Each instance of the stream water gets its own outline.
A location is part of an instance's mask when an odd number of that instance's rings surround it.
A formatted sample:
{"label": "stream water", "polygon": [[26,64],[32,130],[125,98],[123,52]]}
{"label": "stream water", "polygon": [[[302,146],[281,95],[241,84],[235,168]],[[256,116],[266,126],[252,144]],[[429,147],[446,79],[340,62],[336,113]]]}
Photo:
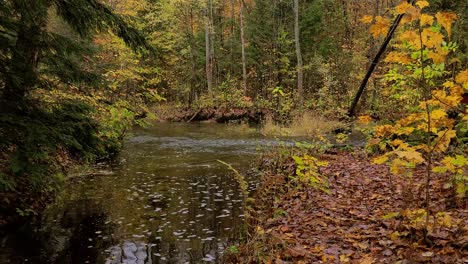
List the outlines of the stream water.
{"label": "stream water", "polygon": [[109,264],[124,263],[152,264],[157,263],[220,263],[223,253],[238,244],[243,235],[244,216],[242,208],[243,198],[228,168],[216,160],[223,160],[248,176],[249,190],[255,189],[258,182],[257,174],[245,172],[254,167],[258,148],[278,144],[275,140],[263,139],[255,130],[240,129],[227,125],[211,124],[161,123],[145,129],[135,129],[125,143],[124,148],[114,164],[99,164],[89,173],[73,177],[68,183],[60,199],[47,210],[34,237],[17,235],[11,235],[0,241],[0,263],[105,263]]}

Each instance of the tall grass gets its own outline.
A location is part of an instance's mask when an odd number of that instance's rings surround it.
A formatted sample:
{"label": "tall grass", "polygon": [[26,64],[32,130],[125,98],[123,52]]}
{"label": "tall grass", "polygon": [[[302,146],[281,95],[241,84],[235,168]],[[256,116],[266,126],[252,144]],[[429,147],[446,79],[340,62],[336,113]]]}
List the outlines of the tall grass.
{"label": "tall grass", "polygon": [[313,137],[324,134],[329,133],[338,128],[344,125],[340,122],[335,120],[331,120],[325,117],[321,116],[316,113],[310,112],[305,112],[294,117],[289,125],[281,125],[274,121],[271,117],[267,117],[262,127],[261,132],[263,135],[270,136],[300,137]]}

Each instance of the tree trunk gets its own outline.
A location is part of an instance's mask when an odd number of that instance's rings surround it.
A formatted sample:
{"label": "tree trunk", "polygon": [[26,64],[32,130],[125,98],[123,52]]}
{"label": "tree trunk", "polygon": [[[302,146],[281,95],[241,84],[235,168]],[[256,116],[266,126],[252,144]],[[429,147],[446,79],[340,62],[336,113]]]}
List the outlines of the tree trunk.
{"label": "tree trunk", "polygon": [[205,11],[205,51],[206,69],[207,89],[210,96],[212,95],[212,71],[211,58],[210,37],[210,30],[208,5]]}
{"label": "tree trunk", "polygon": [[37,70],[38,54],[37,47],[33,43],[29,37],[37,35],[37,33],[28,32],[20,32],[17,38],[16,45],[12,53],[11,62],[9,68],[9,74],[6,75],[5,82],[5,86],[3,94],[3,98],[5,102],[14,102],[16,103],[24,101],[27,94],[33,88],[37,81]]}
{"label": "tree trunk", "polygon": [[212,80],[214,75],[214,79],[215,87],[217,87],[218,83],[218,72],[215,54],[215,47],[214,49],[215,44],[214,42],[215,36],[214,27],[213,0],[209,0],[209,35],[210,41],[209,39],[210,47],[210,59],[212,75]]}
{"label": "tree trunk", "polygon": [[299,18],[299,5],[298,0],[294,0],[294,11],[295,21],[294,25],[295,43],[297,59],[297,89],[298,93],[299,105],[302,106],[304,98],[303,97],[303,64],[301,51],[300,46],[300,39]]}
{"label": "tree trunk", "polygon": [[231,74],[233,73],[234,57],[234,33],[235,15],[235,0],[231,0],[231,11],[230,36],[230,60],[231,62],[229,68],[229,73]]}
{"label": "tree trunk", "polygon": [[193,10],[191,7],[190,12],[190,22],[189,29],[190,27],[190,32],[188,36],[189,40],[189,45],[191,61],[191,69],[190,67],[191,73],[190,90],[188,103],[190,108],[195,100],[196,101],[197,94],[196,93],[196,59],[194,51],[195,47],[194,32],[193,24],[194,26],[193,19]]}
{"label": "tree trunk", "polygon": [[244,4],[242,0],[240,0],[240,28],[241,42],[242,70],[242,76],[243,80],[242,84],[244,92],[244,95],[247,96],[247,77],[246,66],[245,49],[245,45],[244,26],[244,21],[243,14]]}

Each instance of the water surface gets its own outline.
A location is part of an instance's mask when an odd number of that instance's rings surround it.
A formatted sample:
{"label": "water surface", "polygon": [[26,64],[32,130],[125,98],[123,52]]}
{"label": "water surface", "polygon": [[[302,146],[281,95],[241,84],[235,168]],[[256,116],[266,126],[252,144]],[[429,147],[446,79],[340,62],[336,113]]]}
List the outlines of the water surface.
{"label": "water surface", "polygon": [[254,190],[258,181],[255,173],[245,173],[256,165],[257,148],[279,144],[275,141],[262,138],[255,130],[241,129],[229,125],[210,124],[160,123],[145,129],[135,129],[125,143],[124,148],[114,164],[101,164],[92,169],[92,174],[76,175],[68,184],[60,199],[48,209],[42,220],[38,234],[34,239],[15,236],[3,239],[0,251],[0,263],[178,263],[220,263],[224,251],[237,244],[243,235],[244,215],[242,208],[243,198],[228,168],[216,160],[224,160],[244,174],[248,175],[249,189]]}

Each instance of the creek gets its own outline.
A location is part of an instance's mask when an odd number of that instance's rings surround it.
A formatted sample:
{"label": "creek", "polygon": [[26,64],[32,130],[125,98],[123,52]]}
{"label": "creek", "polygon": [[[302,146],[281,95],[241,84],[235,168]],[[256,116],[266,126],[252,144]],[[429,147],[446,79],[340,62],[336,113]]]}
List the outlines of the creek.
{"label": "creek", "polygon": [[108,264],[127,263],[149,264],[160,263],[221,263],[223,254],[227,250],[233,250],[244,236],[245,217],[242,206],[244,199],[231,171],[216,160],[221,160],[228,163],[245,175],[251,191],[255,190],[259,180],[258,173],[254,172],[255,161],[259,154],[258,149],[280,144],[272,139],[265,139],[254,130],[219,124],[187,123],[158,123],[148,128],[136,128],[126,140],[122,151],[114,162],[98,164],[89,172],[76,175],[69,180],[58,200],[48,208],[37,225],[33,236],[15,234],[0,239],[0,263],[104,263]]}

